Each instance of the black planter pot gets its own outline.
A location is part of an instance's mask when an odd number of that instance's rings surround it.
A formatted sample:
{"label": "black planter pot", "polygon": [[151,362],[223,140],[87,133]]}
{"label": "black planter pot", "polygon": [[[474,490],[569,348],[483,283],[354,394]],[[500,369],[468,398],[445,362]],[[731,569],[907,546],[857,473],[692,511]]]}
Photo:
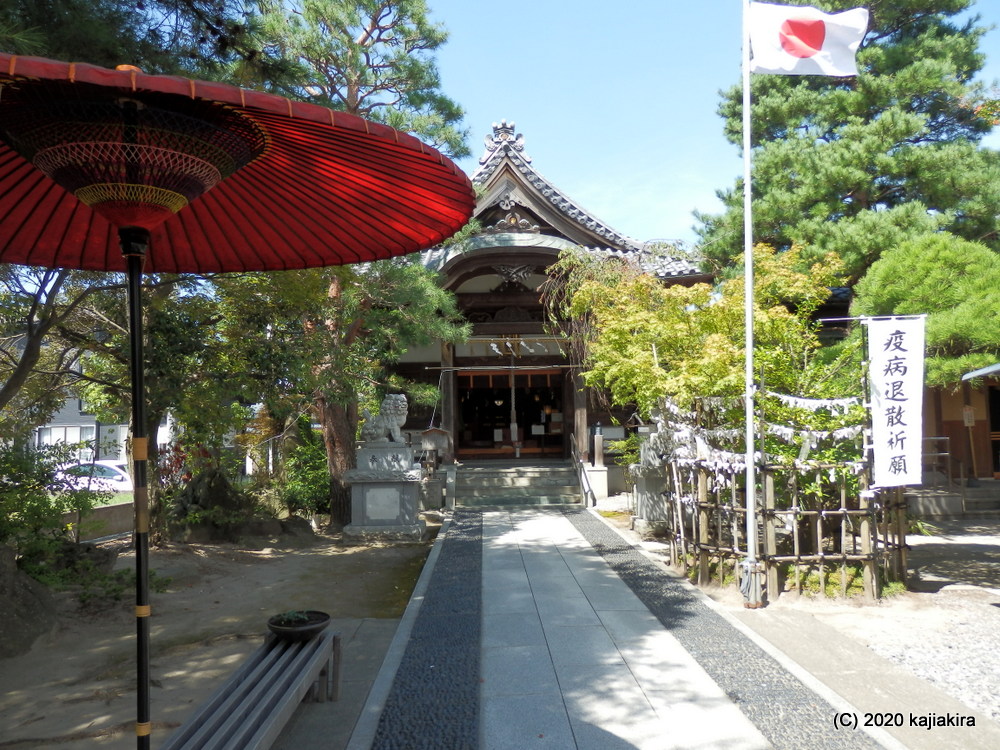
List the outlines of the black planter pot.
{"label": "black planter pot", "polygon": [[278,614],[269,618],[267,625],[271,633],[284,640],[295,641],[301,641],[308,640],[324,630],[329,625],[330,615],[324,612],[309,610],[297,611],[291,617],[289,613]]}

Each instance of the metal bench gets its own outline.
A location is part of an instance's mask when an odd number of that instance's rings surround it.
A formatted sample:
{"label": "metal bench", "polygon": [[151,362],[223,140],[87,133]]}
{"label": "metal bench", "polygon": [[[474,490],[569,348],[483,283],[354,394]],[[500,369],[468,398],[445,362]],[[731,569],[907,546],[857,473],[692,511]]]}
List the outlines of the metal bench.
{"label": "metal bench", "polygon": [[301,701],[339,700],[339,683],[341,634],[326,630],[309,640],[292,642],[269,635],[265,641],[162,746],[162,750],[192,750],[211,749],[252,750],[267,748],[275,741]]}

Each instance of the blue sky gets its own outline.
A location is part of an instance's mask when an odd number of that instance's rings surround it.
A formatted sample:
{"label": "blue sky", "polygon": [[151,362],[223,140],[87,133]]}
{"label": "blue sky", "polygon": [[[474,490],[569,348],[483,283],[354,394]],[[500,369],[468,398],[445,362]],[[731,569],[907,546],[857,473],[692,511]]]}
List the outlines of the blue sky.
{"label": "blue sky", "polygon": [[[695,240],[693,211],[717,212],[722,208],[714,192],[732,185],[742,169],[739,151],[723,138],[718,92],[741,80],[741,0],[620,0],[616,3],[605,0],[502,0],[427,0],[432,18],[448,27],[450,39],[437,55],[444,92],[464,107],[473,156],[458,163],[470,174],[476,167],[493,122],[514,121],[536,169],[579,204],[619,231],[640,240],[667,239]],[[1000,80],[1000,30],[992,30],[980,48],[989,56],[983,80]],[[1000,0],[978,0],[975,7],[985,25],[1000,24]],[[986,143],[1000,149],[1000,133],[996,129]]]}

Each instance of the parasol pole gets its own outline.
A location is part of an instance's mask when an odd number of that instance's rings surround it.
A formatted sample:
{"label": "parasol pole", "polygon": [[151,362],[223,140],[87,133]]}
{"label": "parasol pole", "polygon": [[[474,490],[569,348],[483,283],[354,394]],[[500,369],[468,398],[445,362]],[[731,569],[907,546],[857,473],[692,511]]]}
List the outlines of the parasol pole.
{"label": "parasol pole", "polygon": [[746,559],[743,564],[746,581],[741,588],[747,600],[744,605],[749,608],[762,607],[761,584],[757,556],[757,541],[755,453],[753,355],[754,341],[753,314],[754,288],[752,198],[751,183],[751,147],[750,34],[748,21],[750,0],[743,0],[742,27],[742,80],[743,98],[742,103],[744,222],[745,368],[745,402],[746,488],[745,492],[746,514]]}
{"label": "parasol pole", "polygon": [[137,749],[146,750],[150,747],[151,724],[150,701],[150,615],[148,578],[149,518],[147,471],[148,444],[146,432],[146,410],[144,376],[144,358],[141,289],[142,272],[150,235],[144,228],[124,227],[119,229],[120,246],[127,265],[127,285],[129,320],[132,415],[132,444],[135,528],[134,538],[136,583],[137,683],[137,716],[136,727]]}

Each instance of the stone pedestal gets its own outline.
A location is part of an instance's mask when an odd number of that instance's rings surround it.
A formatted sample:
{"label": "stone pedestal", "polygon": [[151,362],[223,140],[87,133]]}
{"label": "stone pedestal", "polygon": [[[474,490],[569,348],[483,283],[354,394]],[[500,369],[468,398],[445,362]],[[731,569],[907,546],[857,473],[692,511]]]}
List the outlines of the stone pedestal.
{"label": "stone pedestal", "polygon": [[657,467],[641,467],[637,474],[635,483],[636,505],[636,514],[648,522],[665,521],[668,517],[664,492],[667,488],[668,476],[666,466]]}
{"label": "stone pedestal", "polygon": [[421,486],[421,509],[439,511],[444,505],[444,479],[436,475],[422,481]]}
{"label": "stone pedestal", "polygon": [[596,500],[605,500],[609,497],[608,488],[608,470],[606,466],[595,466],[585,465],[584,469],[587,475],[590,486]]}
{"label": "stone pedestal", "polygon": [[389,539],[420,540],[426,529],[426,524],[419,516],[421,472],[419,468],[413,468],[413,450],[403,443],[381,443],[362,447],[358,452],[358,468],[347,472],[345,478],[351,486],[352,522],[342,530],[346,537],[360,539]]}

